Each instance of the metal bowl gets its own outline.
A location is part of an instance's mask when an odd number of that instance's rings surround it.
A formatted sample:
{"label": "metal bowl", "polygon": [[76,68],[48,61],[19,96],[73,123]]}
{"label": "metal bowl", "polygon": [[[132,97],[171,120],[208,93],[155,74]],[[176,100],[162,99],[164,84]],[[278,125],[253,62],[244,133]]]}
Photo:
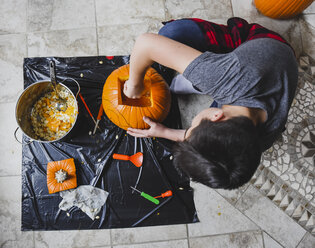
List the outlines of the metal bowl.
{"label": "metal bowl", "polygon": [[[64,138],[73,128],[75,124],[77,119],[78,111],[76,115],[75,120],[72,126],[68,131],[68,132],[61,137],[57,139],[49,141],[41,140],[37,139],[32,126],[31,119],[31,112],[34,105],[39,99],[41,97],[46,93],[53,90],[53,86],[50,81],[44,80],[45,81],[40,81],[33,84],[27,87],[22,93],[17,101],[15,113],[17,122],[19,127],[26,136],[31,139],[39,142],[48,143],[60,140]],[[68,87],[61,83],[59,83],[65,90],[69,92],[69,97],[76,98],[72,92]],[[77,111],[78,107],[77,101],[74,101]]]}

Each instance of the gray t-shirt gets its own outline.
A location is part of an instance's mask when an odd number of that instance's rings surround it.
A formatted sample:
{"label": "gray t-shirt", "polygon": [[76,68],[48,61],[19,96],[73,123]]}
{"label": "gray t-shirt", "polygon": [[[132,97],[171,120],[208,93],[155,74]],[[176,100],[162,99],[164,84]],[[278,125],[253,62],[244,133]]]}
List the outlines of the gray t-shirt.
{"label": "gray t-shirt", "polygon": [[262,151],[268,149],[283,130],[287,119],[288,112],[295,94],[298,78],[297,63],[292,49],[287,45],[279,41],[268,38],[261,38],[245,42],[230,53],[222,54],[217,54],[210,52],[206,52],[197,57],[184,71],[183,76],[193,83],[192,84],[202,92],[211,96],[221,106],[227,104],[255,108],[259,108],[265,110],[267,114],[267,120],[259,126],[260,130]]}

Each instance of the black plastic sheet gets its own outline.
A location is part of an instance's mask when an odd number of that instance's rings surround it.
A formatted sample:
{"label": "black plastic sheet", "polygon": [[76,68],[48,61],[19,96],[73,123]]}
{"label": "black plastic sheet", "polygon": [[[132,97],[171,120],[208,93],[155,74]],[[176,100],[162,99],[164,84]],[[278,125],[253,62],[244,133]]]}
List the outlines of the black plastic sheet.
{"label": "black plastic sheet", "polygon": [[[42,143],[34,141],[28,145],[23,145],[22,168],[22,230],[59,230],[113,228],[189,223],[199,222],[195,209],[192,190],[189,184],[189,178],[179,175],[173,166],[171,148],[173,143],[167,140],[150,138],[136,138],[129,135],[110,121],[104,113],[99,126],[102,131],[97,131],[95,135],[91,135],[95,125],[78,96],[79,114],[75,126],[69,134],[61,141],[46,143]],[[110,57],[100,56],[98,57],[44,58],[25,58],[24,63],[24,87],[41,80],[49,79],[49,60],[54,59],[56,66],[57,80],[62,81],[75,93],[77,89],[76,85],[67,78],[72,78],[78,81],[81,87],[81,93],[95,119],[101,103],[102,90],[106,79],[112,71],[129,62],[129,56],[122,56]],[[74,207],[67,212],[61,211],[58,206],[62,199],[58,193],[48,194],[46,179],[47,162],[61,160],[74,157],[77,173],[78,186],[89,184],[109,192],[108,198],[99,215],[99,219],[92,220],[78,208]],[[172,95],[172,105],[171,110],[164,124],[170,127],[177,128],[182,127],[176,98]],[[112,160],[112,153],[131,155],[137,152],[143,152],[144,158],[142,167],[138,168],[128,161]],[[139,193],[132,191],[130,185],[153,196],[157,196],[169,190],[173,191],[173,196],[160,199],[160,204],[156,205],[140,196]],[[171,74],[168,70],[158,65],[154,66],[169,84]],[[23,141],[28,142],[27,137],[23,135]]]}

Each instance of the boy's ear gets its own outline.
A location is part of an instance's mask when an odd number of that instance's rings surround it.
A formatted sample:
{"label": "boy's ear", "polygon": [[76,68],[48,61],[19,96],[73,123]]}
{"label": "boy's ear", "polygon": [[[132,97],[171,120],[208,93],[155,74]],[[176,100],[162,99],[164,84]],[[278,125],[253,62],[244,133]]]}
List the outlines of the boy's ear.
{"label": "boy's ear", "polygon": [[224,116],[224,114],[222,109],[218,109],[211,115],[210,119],[213,123],[214,122],[221,120]]}

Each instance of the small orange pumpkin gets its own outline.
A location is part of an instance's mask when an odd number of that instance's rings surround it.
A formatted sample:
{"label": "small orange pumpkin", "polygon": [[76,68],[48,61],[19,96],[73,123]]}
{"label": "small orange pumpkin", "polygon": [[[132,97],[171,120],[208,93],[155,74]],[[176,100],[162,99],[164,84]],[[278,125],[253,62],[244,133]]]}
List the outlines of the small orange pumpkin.
{"label": "small orange pumpkin", "polygon": [[128,127],[143,129],[150,128],[143,120],[143,116],[147,116],[156,122],[162,122],[168,114],[171,104],[171,97],[168,85],[166,83],[161,75],[157,71],[150,67],[146,72],[144,79],[144,95],[138,99],[131,99],[126,97],[123,93],[124,82],[127,81],[129,77],[129,65],[125,65],[112,72],[107,79],[103,89],[102,102],[105,113],[112,122],[121,128],[127,130]]}
{"label": "small orange pumpkin", "polygon": [[48,190],[50,194],[65,190],[71,189],[77,187],[77,183],[76,170],[74,161],[73,157],[65,160],[49,162],[47,165],[47,182]]}
{"label": "small orange pumpkin", "polygon": [[312,4],[313,0],[255,0],[255,5],[256,7],[262,14],[271,18],[280,19],[284,19],[288,18],[293,17],[299,14],[311,4]]}

